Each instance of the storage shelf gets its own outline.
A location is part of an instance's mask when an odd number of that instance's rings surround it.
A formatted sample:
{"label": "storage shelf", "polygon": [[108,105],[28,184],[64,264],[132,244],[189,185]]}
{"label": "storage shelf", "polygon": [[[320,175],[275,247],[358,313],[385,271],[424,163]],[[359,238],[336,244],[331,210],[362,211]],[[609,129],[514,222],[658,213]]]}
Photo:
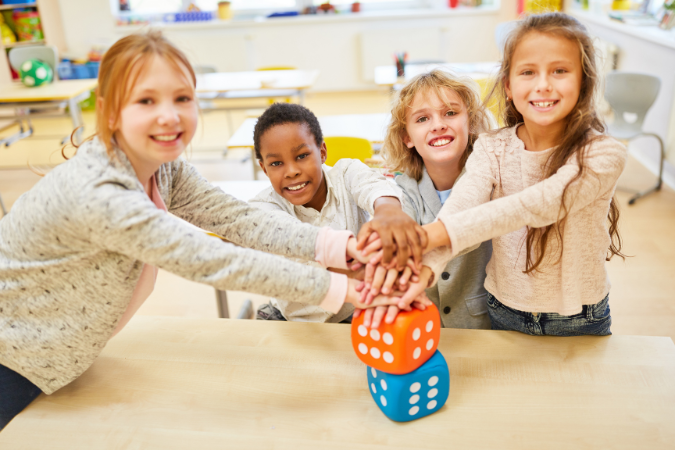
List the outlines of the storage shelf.
{"label": "storage shelf", "polygon": [[42,45],[46,44],[44,38],[39,40],[25,41],[21,41],[9,44],[4,45],[4,48],[8,49],[11,48],[24,46],[37,45]]}
{"label": "storage shelf", "polygon": [[24,8],[33,7],[33,8],[37,7],[37,3],[19,3],[21,4],[16,4],[0,5],[0,10],[7,10],[11,9]]}

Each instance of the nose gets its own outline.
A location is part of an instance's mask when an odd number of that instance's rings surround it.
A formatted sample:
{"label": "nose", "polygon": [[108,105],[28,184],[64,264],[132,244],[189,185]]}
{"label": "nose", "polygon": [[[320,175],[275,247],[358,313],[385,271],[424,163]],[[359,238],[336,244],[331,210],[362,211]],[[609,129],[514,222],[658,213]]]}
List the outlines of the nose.
{"label": "nose", "polygon": [[300,175],[301,171],[299,166],[295,160],[292,161],[292,162],[285,164],[285,175],[284,173],[285,178],[291,179],[296,177]]}
{"label": "nose", "polygon": [[160,105],[159,114],[157,119],[159,125],[166,126],[172,126],[177,124],[181,121],[176,107],[173,102],[165,102]]}
{"label": "nose", "polygon": [[547,92],[551,90],[551,85],[549,76],[545,73],[543,73],[538,77],[536,87],[537,92]]}
{"label": "nose", "polygon": [[448,127],[447,123],[444,121],[442,116],[438,115],[434,115],[431,120],[432,120],[432,131],[436,132],[441,131],[445,131]]}

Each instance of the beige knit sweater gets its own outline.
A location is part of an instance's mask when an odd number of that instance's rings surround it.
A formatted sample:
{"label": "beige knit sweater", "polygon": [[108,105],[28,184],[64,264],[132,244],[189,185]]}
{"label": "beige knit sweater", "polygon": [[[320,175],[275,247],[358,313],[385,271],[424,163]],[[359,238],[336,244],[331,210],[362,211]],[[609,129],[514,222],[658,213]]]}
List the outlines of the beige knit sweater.
{"label": "beige knit sweater", "polygon": [[604,266],[610,243],[607,218],[610,202],[626,161],[627,153],[624,146],[612,138],[604,137],[592,143],[586,151],[586,170],[581,178],[571,184],[567,192],[567,201],[571,206],[562,237],[564,248],[562,258],[558,261],[560,243],[554,238],[549,239],[545,259],[538,272],[525,274],[526,255],[525,240],[528,227],[540,228],[558,221],[563,189],[578,172],[576,157],[572,158],[551,177],[543,180],[543,169],[553,149],[535,152],[525,150],[523,142],[516,135],[517,126],[480,136],[466,165],[466,174],[457,182],[452,194],[438,215],[446,229],[453,248],[434,251],[424,258],[436,272],[442,264],[466,248],[492,238],[493,253],[487,268],[486,289],[507,306],[527,312],[554,312],[564,315],[578,314],[584,304],[596,304],[609,293],[610,283]]}

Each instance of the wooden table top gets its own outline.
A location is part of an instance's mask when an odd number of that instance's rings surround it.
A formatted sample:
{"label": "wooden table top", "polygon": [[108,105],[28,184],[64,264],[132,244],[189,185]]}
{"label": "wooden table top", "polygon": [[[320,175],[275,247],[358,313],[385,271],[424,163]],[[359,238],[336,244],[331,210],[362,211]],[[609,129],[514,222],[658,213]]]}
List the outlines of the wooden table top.
{"label": "wooden table top", "polygon": [[300,90],[310,88],[315,82],[319,75],[319,70],[276,70],[274,71],[255,71],[233,72],[225,72],[202,74],[197,76],[197,82],[196,91],[200,93],[209,92],[223,92],[247,90],[268,90],[291,89]]}
{"label": "wooden table top", "polygon": [[625,336],[560,338],[528,336],[514,332],[442,329],[439,349],[448,361],[451,377],[450,396],[445,406],[433,415],[409,423],[396,423],[384,417],[369,394],[365,368],[352,351],[348,326],[339,324],[290,323],[219,319],[191,319],[137,316],[110,342],[90,369],[79,379],[50,396],[42,395],[0,433],[0,449],[215,449],[232,448],[317,449],[347,448],[352,449],[474,449],[478,448],[597,449],[603,448],[672,449],[675,437],[675,346],[670,338]]}
{"label": "wooden table top", "polygon": [[29,102],[57,101],[68,100],[97,87],[97,79],[80,79],[78,80],[58,80],[48,84],[36,87],[27,87],[20,83],[13,83],[0,86],[0,103]]}
{"label": "wooden table top", "polygon": [[[387,126],[391,117],[390,113],[378,113],[374,114],[355,114],[324,116],[318,117],[322,132],[324,137],[356,137],[363,138],[373,143],[382,143],[385,137]],[[245,120],[228,141],[226,145],[230,148],[239,147],[254,147],[253,135],[257,118],[250,118]]]}

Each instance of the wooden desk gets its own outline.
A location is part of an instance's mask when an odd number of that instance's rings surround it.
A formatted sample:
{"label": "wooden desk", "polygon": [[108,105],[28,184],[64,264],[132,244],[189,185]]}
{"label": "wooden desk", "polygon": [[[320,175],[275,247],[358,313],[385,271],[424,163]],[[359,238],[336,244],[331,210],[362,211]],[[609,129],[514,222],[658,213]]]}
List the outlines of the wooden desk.
{"label": "wooden desk", "polygon": [[[333,137],[337,136],[358,137],[366,139],[373,144],[378,144],[383,142],[391,115],[387,113],[381,114],[356,114],[346,115],[324,116],[318,118],[322,131],[323,137]],[[227,143],[228,148],[241,147],[248,147],[252,148],[254,146],[253,137],[254,129],[257,119],[255,118],[249,118],[241,125]]]}
{"label": "wooden desk", "polygon": [[264,448],[287,449],[505,449],[619,449],[672,449],[675,441],[675,346],[669,338],[620,336],[563,338],[528,336],[514,332],[443,329],[439,347],[450,367],[451,387],[448,403],[436,414],[405,424],[392,422],[382,414],[368,392],[365,367],[354,354],[350,342],[350,327],[342,325],[137,316],[109,343],[95,363],[81,378],[50,396],[42,395],[0,433],[0,449],[215,449]]}
{"label": "wooden desk", "polygon": [[[31,110],[49,108],[67,101],[70,112],[70,116],[73,123],[73,130],[84,125],[79,103],[89,97],[89,92],[97,87],[97,79],[84,79],[82,80],[60,80],[41,86],[29,88],[20,83],[16,83],[0,86],[0,108],[10,108],[14,110],[16,120],[20,121],[22,130],[18,133],[2,141],[4,145],[9,145],[17,140],[30,136],[33,130],[30,122]],[[76,140],[81,142],[82,128],[79,128],[76,134]],[[27,121],[27,130],[24,132],[22,121]]]}

